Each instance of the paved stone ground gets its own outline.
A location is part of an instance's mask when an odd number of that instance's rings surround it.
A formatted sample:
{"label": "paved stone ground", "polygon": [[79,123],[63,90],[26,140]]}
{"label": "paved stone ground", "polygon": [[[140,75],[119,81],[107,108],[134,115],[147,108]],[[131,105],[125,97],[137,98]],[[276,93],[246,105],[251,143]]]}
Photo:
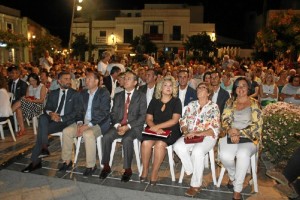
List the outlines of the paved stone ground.
{"label": "paved stone ground", "polygon": [[[0,140],[0,162],[1,166],[0,177],[0,199],[85,199],[185,199],[184,194],[189,185],[190,177],[184,177],[183,183],[179,185],[178,181],[181,165],[180,161],[175,158],[176,183],[171,181],[167,156],[161,167],[159,174],[159,180],[157,186],[151,186],[147,183],[139,183],[139,178],[135,159],[132,166],[134,173],[130,182],[126,183],[122,183],[120,179],[122,175],[122,159],[121,146],[117,145],[112,168],[112,172],[106,180],[99,180],[100,168],[97,162],[98,168],[92,177],[87,178],[83,178],[82,174],[84,170],[85,162],[85,154],[84,145],[81,146],[78,163],[72,170],[65,173],[58,172],[58,169],[62,162],[60,158],[61,149],[60,142],[58,137],[52,137],[49,148],[51,156],[43,160],[43,168],[35,171],[29,174],[24,174],[20,172],[30,162],[31,148],[33,147],[35,139],[31,128],[29,127],[26,135],[20,138],[17,138],[17,142],[13,142],[10,134],[6,131],[6,140]],[[288,199],[276,191],[273,187],[276,183],[265,175],[266,169],[263,162],[259,162],[258,171],[258,175],[259,193],[252,193],[252,187],[248,184],[251,176],[247,175],[244,185],[243,193],[243,199],[256,199],[260,200],[275,199]],[[228,180],[226,173],[220,188],[216,188],[212,183],[212,177],[209,169],[205,168],[202,191],[195,197],[201,199],[232,199],[232,192],[225,186]],[[216,171],[218,177],[220,170],[217,166]]]}

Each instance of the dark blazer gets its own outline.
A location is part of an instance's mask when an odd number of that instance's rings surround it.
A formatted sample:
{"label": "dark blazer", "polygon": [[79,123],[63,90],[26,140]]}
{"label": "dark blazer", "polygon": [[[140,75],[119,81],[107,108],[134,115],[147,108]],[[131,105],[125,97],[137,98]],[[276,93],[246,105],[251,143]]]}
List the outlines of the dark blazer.
{"label": "dark blazer", "polygon": [[220,89],[218,95],[217,102],[216,102],[219,108],[221,116],[222,116],[222,115],[224,108],[226,102],[230,97],[229,93],[227,91],[220,87]]}
{"label": "dark blazer", "polygon": [[[147,93],[147,87],[148,89],[147,85],[148,84],[144,85],[143,85],[138,88],[138,90],[142,92],[146,95]],[[156,85],[154,86],[153,99],[155,95]]]}
{"label": "dark blazer", "polygon": [[[28,85],[27,84],[27,83],[20,79],[19,79],[15,87],[14,102],[18,101],[19,100],[24,96],[26,95]],[[9,93],[10,91],[12,94],[11,88],[13,81],[14,80],[10,80],[8,84]]]}
{"label": "dark blazer", "polygon": [[[61,116],[62,122],[64,122],[68,125],[69,125],[75,122],[76,114],[77,114],[78,100],[78,95],[77,91],[71,88],[69,88],[67,93],[65,106],[64,109],[64,116]],[[58,106],[59,96],[60,89],[58,89],[51,92],[50,92],[47,98],[47,102],[45,108],[44,107],[44,112],[48,111],[55,112]]]}
{"label": "dark blazer", "polygon": [[[130,124],[131,128],[135,133],[137,138],[141,139],[145,121],[147,108],[147,103],[145,94],[140,91],[135,89],[131,99],[130,104],[128,110],[128,124]],[[111,114],[112,120],[112,125],[114,125],[121,122],[123,118],[124,113],[125,97],[125,91],[124,91],[117,93],[114,98],[114,103]]]}
{"label": "dark blazer", "polygon": [[104,76],[103,82],[105,86],[111,95],[112,89],[112,79],[110,75],[105,77]]}
{"label": "dark blazer", "polygon": [[[92,103],[91,114],[91,118],[92,118],[90,122],[93,126],[98,124],[100,126],[102,134],[106,133],[110,127],[110,101],[111,103],[110,95],[107,89],[105,88],[98,88],[98,89],[95,94]],[[88,105],[89,99],[89,95],[88,90],[83,90],[79,95],[78,105],[80,108],[78,112],[77,113],[76,121],[84,121]]]}
{"label": "dark blazer", "polygon": [[197,100],[197,95],[196,90],[195,90],[189,86],[188,85],[187,91],[186,93],[184,102],[184,106],[186,106],[192,101]]}

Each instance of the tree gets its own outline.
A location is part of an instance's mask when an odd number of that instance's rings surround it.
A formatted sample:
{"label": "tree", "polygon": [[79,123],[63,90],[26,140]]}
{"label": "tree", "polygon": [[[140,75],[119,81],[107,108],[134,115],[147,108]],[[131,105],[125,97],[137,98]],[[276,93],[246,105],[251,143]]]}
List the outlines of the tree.
{"label": "tree", "polygon": [[0,30],[0,43],[7,44],[6,48],[8,49],[12,48],[16,48],[28,46],[29,44],[28,40],[25,36],[21,34],[13,33],[10,31],[6,31]]}
{"label": "tree", "polygon": [[199,58],[206,60],[209,59],[210,56],[209,56],[211,52],[215,52],[216,48],[215,42],[212,41],[209,35],[206,34],[206,32],[203,32],[200,34],[189,36],[188,37],[185,42],[184,45],[186,49],[186,50],[193,51],[193,54],[196,59],[200,59]]}
{"label": "tree", "polygon": [[300,16],[295,14],[291,9],[287,11],[283,11],[273,14],[271,13],[269,17],[269,21],[266,27],[259,31],[257,34],[255,41],[256,56],[258,57],[262,55],[273,55],[273,59],[281,57],[287,57],[291,59],[294,59],[300,51]]}
{"label": "tree", "polygon": [[156,47],[155,43],[153,43],[146,35],[142,35],[140,36],[136,36],[131,43],[132,51],[138,54],[149,53],[153,53],[157,51],[157,47]]}
{"label": "tree", "polygon": [[31,40],[32,49],[33,53],[33,58],[36,62],[41,55],[43,55],[46,50],[50,51],[53,49],[61,49],[61,39],[57,37],[53,36],[48,33],[47,33],[44,35]]}
{"label": "tree", "polygon": [[74,34],[75,40],[71,45],[73,50],[72,52],[72,56],[79,56],[79,60],[84,61],[85,59],[85,53],[89,48],[88,42],[87,38],[84,33],[79,33],[81,34]]}

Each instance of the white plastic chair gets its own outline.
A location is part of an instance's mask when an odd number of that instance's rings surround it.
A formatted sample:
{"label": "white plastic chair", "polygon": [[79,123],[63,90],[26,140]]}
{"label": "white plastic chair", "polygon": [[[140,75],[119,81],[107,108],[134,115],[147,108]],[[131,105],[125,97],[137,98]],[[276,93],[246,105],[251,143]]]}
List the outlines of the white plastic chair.
{"label": "white plastic chair", "polygon": [[[208,155],[209,157],[211,170],[213,182],[214,185],[217,185],[216,177],[215,166],[214,149],[213,147],[205,156],[204,163],[206,166],[206,160],[208,163]],[[182,166],[180,175],[178,183],[182,183],[184,175],[184,167]],[[192,152],[192,149],[189,151]]]}
{"label": "white plastic chair", "polygon": [[1,139],[5,140],[3,139],[5,139],[4,134],[3,125],[7,123],[8,124],[11,135],[15,143],[16,141],[16,140],[13,129],[11,123],[10,119],[8,118],[7,120],[0,122],[0,127]]}
{"label": "white plastic chair", "polygon": [[[254,189],[254,190],[257,194],[258,190],[257,173],[257,166],[258,152],[254,154],[253,154],[250,159],[250,165],[252,173],[252,178]],[[217,185],[217,187],[220,187],[224,174],[226,169],[223,167],[222,166],[221,170]]]}
{"label": "white plastic chair", "polygon": [[[175,165],[173,158],[173,146],[171,145],[169,146],[166,147],[166,148],[168,156],[170,171],[172,181],[175,182],[176,179],[175,178],[174,164]],[[152,161],[153,163],[154,155],[154,147],[151,148],[153,148],[152,157]],[[141,177],[143,165],[141,163],[141,165],[140,169],[141,167],[140,175]]]}
{"label": "white plastic chair", "polygon": [[[78,157],[78,156],[80,149],[81,142],[83,137],[81,136],[76,139],[75,137],[74,141],[76,149],[75,153],[74,164],[76,164]],[[99,136],[98,136],[96,140],[96,144],[98,152],[98,154],[100,165],[101,167],[102,153],[102,149],[101,140],[103,136],[101,135]]]}
{"label": "white plastic chair", "polygon": [[[16,116],[16,112],[14,112],[13,115],[15,130],[15,132],[18,132],[19,130],[18,124]],[[10,99],[10,103],[12,106],[13,97],[14,99],[14,94],[10,92],[8,93],[9,95]]]}
{"label": "white plastic chair", "polygon": [[[134,139],[133,142],[134,150],[136,158],[137,166],[139,174],[141,173],[141,168],[140,151],[140,141],[138,139]],[[118,138],[113,141],[110,155],[110,160],[109,165],[112,166],[113,159],[115,151],[116,145],[117,142],[121,142],[122,140],[122,138]]]}

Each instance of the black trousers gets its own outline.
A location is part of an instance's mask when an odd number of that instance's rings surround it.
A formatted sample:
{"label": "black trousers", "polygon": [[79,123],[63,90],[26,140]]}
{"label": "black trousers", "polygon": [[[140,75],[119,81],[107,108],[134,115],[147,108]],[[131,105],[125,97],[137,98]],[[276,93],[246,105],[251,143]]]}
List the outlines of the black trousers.
{"label": "black trousers", "polygon": [[31,157],[32,162],[37,163],[35,162],[40,162],[40,160],[38,157],[41,152],[43,144],[44,145],[48,145],[48,134],[59,132],[61,132],[68,124],[64,122],[56,122],[51,120],[50,116],[46,114],[42,114],[39,118],[38,124],[38,128],[37,137],[36,143],[33,149]]}
{"label": "black trousers", "polygon": [[109,164],[110,159],[110,155],[113,141],[118,138],[122,138],[122,141],[121,141],[124,154],[123,167],[125,169],[131,168],[131,164],[132,162],[134,149],[133,148],[133,140],[137,138],[136,135],[136,134],[133,130],[129,130],[122,136],[118,135],[118,134],[115,128],[113,127],[105,134],[104,135],[102,139],[102,145],[103,153],[102,160],[102,164]]}
{"label": "black trousers", "polygon": [[[300,180],[296,178],[300,177],[300,148],[298,148],[293,154],[291,158],[288,162],[286,167],[285,168],[283,173],[284,175],[290,183],[293,183],[296,189],[298,194],[300,194]],[[295,181],[297,182],[294,182]]]}

